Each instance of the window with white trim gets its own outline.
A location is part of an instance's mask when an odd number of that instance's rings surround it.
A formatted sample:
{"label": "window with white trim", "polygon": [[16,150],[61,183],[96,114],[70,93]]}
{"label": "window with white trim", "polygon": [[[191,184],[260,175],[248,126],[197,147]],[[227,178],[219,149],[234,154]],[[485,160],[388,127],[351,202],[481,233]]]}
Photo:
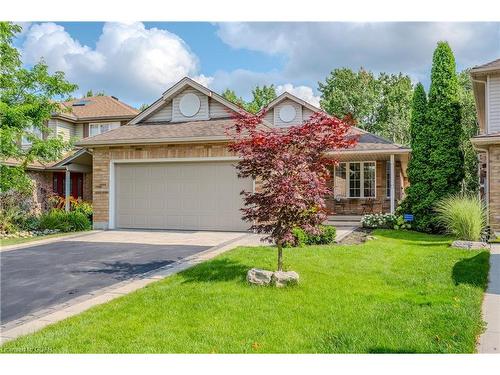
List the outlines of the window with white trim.
{"label": "window with white trim", "polygon": [[359,198],[374,198],[376,195],[376,164],[373,160],[369,162],[349,162],[339,163],[334,172],[334,194],[336,197]]}
{"label": "window with white trim", "polygon": [[89,126],[89,136],[94,136],[100,134],[102,134],[108,131],[118,128],[121,124],[118,122],[107,122],[105,123],[90,123]]}
{"label": "window with white trim", "polygon": [[21,143],[22,146],[28,146],[32,145],[32,141],[29,138],[28,134],[32,135],[39,139],[43,139],[43,135],[42,130],[32,125],[25,129],[25,133],[29,133],[27,134],[22,136]]}

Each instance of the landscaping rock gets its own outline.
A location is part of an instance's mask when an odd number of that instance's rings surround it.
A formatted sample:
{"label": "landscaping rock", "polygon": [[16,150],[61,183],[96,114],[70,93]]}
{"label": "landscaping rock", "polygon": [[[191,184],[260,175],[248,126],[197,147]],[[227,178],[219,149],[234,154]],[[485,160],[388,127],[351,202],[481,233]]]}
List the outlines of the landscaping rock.
{"label": "landscaping rock", "polygon": [[265,270],[253,268],[248,271],[247,276],[247,281],[250,283],[258,285],[268,285],[272,282],[273,273],[274,272]]}
{"label": "landscaping rock", "polygon": [[490,245],[488,243],[484,242],[470,241],[465,241],[457,240],[453,242],[451,246],[455,248],[458,248],[470,250],[477,250],[490,249]]}
{"label": "landscaping rock", "polygon": [[284,287],[290,284],[297,284],[299,281],[299,276],[297,272],[291,271],[286,272],[282,271],[277,271],[273,273],[272,277],[273,283],[274,283],[276,287]]}

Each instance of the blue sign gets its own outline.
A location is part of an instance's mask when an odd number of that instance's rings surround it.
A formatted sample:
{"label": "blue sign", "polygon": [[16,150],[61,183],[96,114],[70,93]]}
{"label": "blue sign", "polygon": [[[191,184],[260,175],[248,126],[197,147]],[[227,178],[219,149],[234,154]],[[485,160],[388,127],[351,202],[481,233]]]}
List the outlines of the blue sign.
{"label": "blue sign", "polygon": [[403,215],[404,221],[411,222],[414,220],[414,215],[412,214],[405,214]]}

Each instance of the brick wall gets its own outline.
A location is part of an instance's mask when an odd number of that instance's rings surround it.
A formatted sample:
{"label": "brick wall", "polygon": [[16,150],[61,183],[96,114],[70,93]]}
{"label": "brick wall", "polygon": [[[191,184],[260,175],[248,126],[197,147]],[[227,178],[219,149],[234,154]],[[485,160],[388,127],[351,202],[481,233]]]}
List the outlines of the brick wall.
{"label": "brick wall", "polygon": [[491,228],[494,232],[500,234],[500,145],[492,145],[489,149],[489,220]]}
{"label": "brick wall", "polygon": [[84,173],[83,176],[83,188],[82,197],[84,201],[89,201],[91,202],[93,198],[92,195],[92,173]]}
{"label": "brick wall", "polygon": [[109,168],[111,160],[128,159],[145,159],[168,158],[212,157],[226,157],[231,155],[224,144],[181,144],[179,145],[143,146],[121,146],[101,148],[94,149],[93,156],[93,165],[92,188],[93,192],[94,226],[97,229],[104,229],[108,227],[109,215]]}
{"label": "brick wall", "polygon": [[52,194],[53,187],[52,184],[52,172],[36,171],[28,171],[27,173],[30,178],[33,182],[34,186],[33,191],[33,198],[35,205],[34,209],[34,213],[38,214],[44,211],[48,208],[47,204],[47,200],[48,196]]}

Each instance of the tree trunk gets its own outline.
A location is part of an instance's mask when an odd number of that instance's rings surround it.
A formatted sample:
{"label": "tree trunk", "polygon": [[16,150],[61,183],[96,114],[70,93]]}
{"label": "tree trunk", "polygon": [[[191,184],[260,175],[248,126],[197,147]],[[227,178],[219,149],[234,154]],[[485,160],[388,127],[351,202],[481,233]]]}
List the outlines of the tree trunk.
{"label": "tree trunk", "polygon": [[278,254],[278,271],[283,271],[283,264],[282,247],[281,242],[280,240],[277,244]]}

